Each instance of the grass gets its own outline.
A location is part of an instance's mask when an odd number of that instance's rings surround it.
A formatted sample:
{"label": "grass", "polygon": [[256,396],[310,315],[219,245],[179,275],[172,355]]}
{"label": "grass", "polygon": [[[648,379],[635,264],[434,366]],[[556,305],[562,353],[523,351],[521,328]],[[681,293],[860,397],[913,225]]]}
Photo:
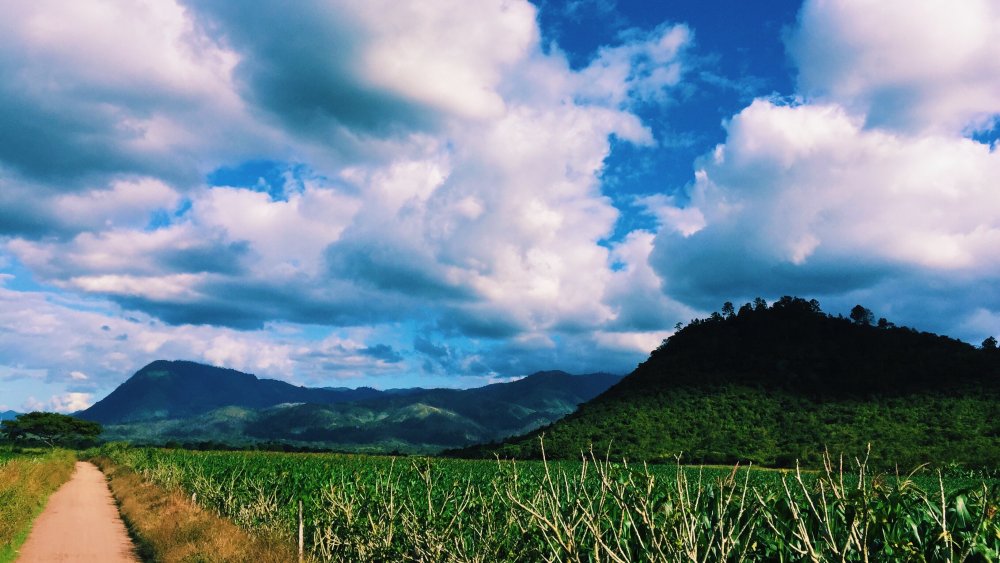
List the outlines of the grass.
{"label": "grass", "polygon": [[303,501],[305,550],[316,561],[822,561],[833,560],[996,561],[1000,556],[1000,519],[996,515],[1000,492],[995,481],[950,480],[924,471],[900,475],[871,472],[864,458],[847,462],[827,456],[820,471],[764,471],[742,467],[635,466],[592,455],[580,462],[492,462],[420,458],[398,459],[361,456],[220,452],[194,452],[111,447],[106,454],[154,482],[185,495],[251,533],[294,543],[298,525],[298,501]]}
{"label": "grass", "polygon": [[91,460],[100,467],[107,477],[121,514],[143,560],[168,563],[175,562],[215,562],[252,561],[256,563],[274,563],[294,561],[297,557],[292,547],[265,534],[250,535],[231,523],[200,507],[179,490],[168,490],[143,478],[127,468],[117,465],[105,457],[97,457]]}
{"label": "grass", "polygon": [[70,478],[74,470],[76,458],[73,452],[66,450],[30,450],[24,453],[16,453],[10,450],[0,451],[0,563],[5,563],[15,560],[20,547],[27,538],[34,520],[42,511],[49,496]]}

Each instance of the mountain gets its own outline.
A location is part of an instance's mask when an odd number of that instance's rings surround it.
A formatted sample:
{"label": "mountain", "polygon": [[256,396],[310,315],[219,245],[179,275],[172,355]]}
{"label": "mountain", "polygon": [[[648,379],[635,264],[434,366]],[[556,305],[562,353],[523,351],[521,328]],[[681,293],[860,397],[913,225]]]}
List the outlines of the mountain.
{"label": "mountain", "polygon": [[16,418],[20,413],[10,410],[0,412],[0,421],[5,420],[12,420]]}
{"label": "mountain", "polygon": [[558,422],[504,442],[449,452],[455,456],[539,458],[542,445],[548,458],[578,458],[583,451],[633,460],[670,460],[682,452],[687,461],[717,463],[748,461],[766,465],[818,464],[824,451],[864,456],[870,442],[873,462],[884,467],[908,468],[925,462],[997,467],[1000,463],[1000,354],[994,349],[980,349],[947,337],[896,327],[883,319],[874,327],[864,307],[854,320],[825,315],[816,302],[786,296],[770,307],[760,302],[702,320],[697,320],[675,333],[619,383]]}
{"label": "mountain", "polygon": [[153,443],[210,441],[241,445],[263,442],[281,442],[304,446],[380,452],[396,451],[429,453],[481,442],[494,441],[546,425],[574,411],[579,404],[591,399],[622,379],[610,374],[571,375],[563,372],[540,372],[512,382],[494,384],[472,389],[397,389],[389,390],[330,388],[311,389],[195,363],[158,361],[146,366],[104,399],[77,416],[105,423],[105,439]]}
{"label": "mountain", "polygon": [[194,417],[222,407],[233,406],[255,409],[264,408],[284,403],[308,403],[330,404],[379,396],[381,392],[371,388],[345,389],[315,389],[297,386],[277,380],[261,379],[249,374],[187,361],[171,361],[157,360],[142,368],[105,398],[76,415],[81,418],[107,424],[111,424]]}
{"label": "mountain", "polygon": [[416,444],[424,451],[495,440],[532,430],[573,412],[579,404],[594,397],[619,381],[621,376],[606,374],[572,375],[554,371],[537,373],[513,382],[493,384],[473,389],[430,389],[335,405],[295,405],[266,410],[244,429],[247,435],[264,440],[299,440],[343,444],[383,444],[387,447],[405,449]]}

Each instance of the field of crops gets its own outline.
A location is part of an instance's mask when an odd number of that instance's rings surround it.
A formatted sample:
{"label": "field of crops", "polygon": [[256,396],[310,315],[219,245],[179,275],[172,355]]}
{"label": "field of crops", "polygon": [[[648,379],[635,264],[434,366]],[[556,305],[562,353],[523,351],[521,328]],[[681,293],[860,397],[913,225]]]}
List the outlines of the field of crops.
{"label": "field of crops", "polygon": [[111,445],[100,452],[115,464],[129,467],[162,486],[177,488],[246,529],[296,541],[301,518],[306,555],[317,560],[592,561],[885,560],[925,560],[930,561],[997,560],[1000,549],[1000,516],[996,515],[1000,489],[995,482],[967,480],[945,482],[932,473],[917,479],[870,474],[862,464],[831,462],[826,471],[809,474],[726,468],[701,469],[681,466],[631,466],[594,459],[576,463],[498,462],[340,455],[135,449]]}

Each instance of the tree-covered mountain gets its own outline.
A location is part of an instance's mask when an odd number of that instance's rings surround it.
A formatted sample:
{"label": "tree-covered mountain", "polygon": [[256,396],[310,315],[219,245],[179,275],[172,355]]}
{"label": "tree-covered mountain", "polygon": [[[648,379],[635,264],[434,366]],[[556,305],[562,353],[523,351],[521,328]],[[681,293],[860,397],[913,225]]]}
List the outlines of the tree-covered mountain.
{"label": "tree-covered mountain", "polygon": [[490,441],[530,431],[573,412],[579,404],[596,396],[620,380],[620,376],[605,374],[573,375],[557,371],[537,373],[513,382],[499,383],[471,389],[433,389],[335,405],[300,405],[268,410],[246,426],[245,433],[251,437],[268,440],[299,440],[358,445],[376,443],[405,449],[407,445],[418,444],[429,450]]}
{"label": "tree-covered mountain", "polygon": [[538,428],[572,412],[579,404],[593,398],[620,380],[620,376],[605,374],[572,375],[561,372],[539,372],[516,381],[469,389],[401,389],[389,390],[329,388],[311,389],[271,380],[262,380],[248,374],[193,363],[159,361],[146,366],[104,399],[79,416],[106,423],[105,437],[150,443],[211,441],[239,445],[263,442],[281,442],[304,446],[364,451],[430,452],[500,439]]}
{"label": "tree-covered mountain", "polygon": [[0,421],[7,420],[12,420],[16,418],[20,413],[12,410],[8,410],[0,412]]}
{"label": "tree-covered mountain", "polygon": [[986,343],[981,349],[947,337],[896,327],[882,318],[876,324],[869,310],[858,306],[847,319],[821,313],[818,302],[786,297],[769,307],[761,300],[736,310],[729,304],[709,319],[694,321],[674,334],[618,384],[557,423],[503,443],[452,452],[464,456],[540,457],[539,436],[544,434],[545,455],[562,458],[576,457],[592,448],[596,453],[638,460],[671,459],[680,452],[689,461],[727,463],[743,460],[766,465],[817,464],[824,450],[862,455],[870,442],[875,462],[906,467],[925,462],[994,466],[1000,465],[1000,353]]}
{"label": "tree-covered mountain", "polygon": [[377,390],[363,387],[356,389],[318,389],[296,386],[277,380],[259,379],[254,375],[187,361],[171,361],[157,360],[142,368],[105,398],[77,414],[80,418],[110,424],[194,417],[222,407],[231,406],[258,409],[285,403],[305,402],[327,404],[370,398],[382,394]]}

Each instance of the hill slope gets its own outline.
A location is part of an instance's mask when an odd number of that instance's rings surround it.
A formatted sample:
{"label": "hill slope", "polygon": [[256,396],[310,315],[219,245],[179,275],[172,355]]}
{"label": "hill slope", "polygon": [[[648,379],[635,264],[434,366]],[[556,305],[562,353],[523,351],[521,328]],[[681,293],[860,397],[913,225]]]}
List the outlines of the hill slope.
{"label": "hill slope", "polygon": [[253,409],[264,408],[284,403],[303,402],[329,404],[378,396],[382,393],[372,388],[346,389],[315,389],[296,386],[278,380],[260,379],[250,374],[186,361],[169,361],[157,360],[142,368],[105,398],[76,415],[82,418],[108,424],[194,417],[225,406],[235,406]]}
{"label": "hill slope", "polygon": [[274,441],[306,446],[371,451],[435,452],[445,448],[497,440],[534,429],[559,419],[621,380],[620,376],[606,374],[572,375],[562,372],[540,372],[513,382],[494,384],[472,389],[402,389],[390,390],[296,387],[283,382],[259,379],[252,375],[190,362],[156,361],[142,369],[104,399],[77,416],[105,423],[105,439],[152,443],[213,441],[235,445]]}
{"label": "hill slope", "polygon": [[434,389],[335,405],[300,405],[271,409],[260,414],[257,420],[246,427],[246,435],[267,440],[302,440],[344,444],[365,444],[380,443],[388,447],[404,449],[417,444],[427,451],[495,440],[532,430],[573,412],[579,404],[591,399],[619,381],[621,377],[607,374],[572,375],[562,372],[539,372],[514,382],[494,384],[474,389]]}
{"label": "hill slope", "polygon": [[909,466],[919,463],[952,461],[974,466],[1000,465],[1000,356],[994,350],[982,350],[953,339],[884,324],[882,328],[822,314],[817,303],[785,297],[772,306],[742,307],[739,313],[697,321],[678,331],[623,381],[553,425],[505,443],[459,451],[456,455],[476,456],[537,457],[540,453],[538,436],[543,433],[547,456],[576,457],[587,450],[635,459],[668,459],[683,451],[686,460],[720,463],[748,460],[767,465],[816,464],[825,446],[834,452],[863,455],[870,441],[876,462]]}

